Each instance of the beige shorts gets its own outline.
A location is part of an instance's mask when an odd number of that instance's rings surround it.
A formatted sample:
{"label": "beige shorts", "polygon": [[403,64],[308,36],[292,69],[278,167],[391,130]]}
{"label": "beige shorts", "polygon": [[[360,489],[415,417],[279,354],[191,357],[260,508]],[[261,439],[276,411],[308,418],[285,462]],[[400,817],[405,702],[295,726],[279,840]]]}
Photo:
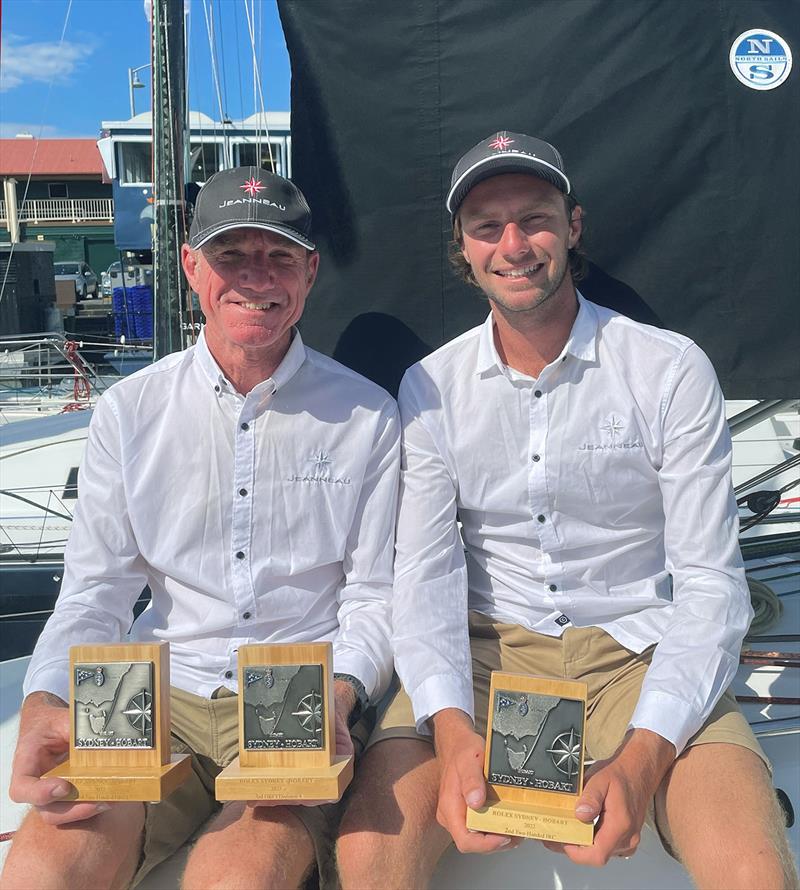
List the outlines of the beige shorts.
{"label": "beige shorts", "polygon": [[[470,611],[469,624],[471,642],[476,732],[486,737],[491,672],[496,670],[587,682],[588,688],[586,735],[586,757],[591,760],[601,760],[611,756],[621,743],[638,700],[643,679],[652,657],[653,647],[640,654],[627,650],[600,628],[568,628],[561,637],[551,637],[527,630],[519,625],[496,622],[481,613]],[[729,689],[724,694],[699,732],[689,740],[688,746],[711,743],[735,744],[753,751],[772,772],[770,764]],[[431,736],[417,734],[410,699],[401,687],[378,720],[368,747],[389,738],[414,738],[432,742]],[[652,804],[646,820],[658,833],[666,848],[671,850],[668,828],[658,823]]]}
{"label": "beige shorts", "polygon": [[[238,755],[238,695],[223,687],[208,699],[171,687],[172,752],[191,754],[192,772],[189,778],[165,800],[157,804],[147,804],[141,862],[132,884],[136,885],[154,868],[182,847],[210,817],[216,814],[223,806],[215,798],[215,777]],[[339,803],[314,807],[297,806],[293,811],[304,825],[313,841],[320,873],[320,883],[323,887],[331,881],[332,858],[330,853],[339,817]],[[357,756],[362,751],[375,719],[374,710],[369,710],[351,732]]]}

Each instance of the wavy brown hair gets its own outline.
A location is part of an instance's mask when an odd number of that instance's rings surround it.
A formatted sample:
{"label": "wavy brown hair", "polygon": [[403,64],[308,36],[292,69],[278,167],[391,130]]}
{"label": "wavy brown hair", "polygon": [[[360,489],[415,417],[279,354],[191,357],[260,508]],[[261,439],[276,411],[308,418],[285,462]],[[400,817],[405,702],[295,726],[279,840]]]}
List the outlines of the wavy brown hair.
{"label": "wavy brown hair", "polygon": [[[455,215],[453,222],[453,237],[448,246],[448,258],[453,270],[458,277],[472,286],[478,287],[470,265],[463,255],[463,231],[459,213]],[[581,236],[575,246],[568,250],[569,269],[573,282],[579,282],[585,277],[587,269],[586,257],[583,251]],[[578,202],[574,195],[564,195],[565,207],[568,219],[571,219],[573,211],[578,207]],[[585,219],[585,214],[581,213],[581,219]]]}

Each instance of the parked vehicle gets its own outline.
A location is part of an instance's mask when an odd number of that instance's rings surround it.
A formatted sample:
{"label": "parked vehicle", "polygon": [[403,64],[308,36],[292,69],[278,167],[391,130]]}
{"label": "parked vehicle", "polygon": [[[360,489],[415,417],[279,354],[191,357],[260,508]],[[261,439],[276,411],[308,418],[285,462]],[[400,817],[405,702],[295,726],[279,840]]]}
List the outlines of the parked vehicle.
{"label": "parked vehicle", "polygon": [[55,280],[71,280],[74,284],[77,297],[85,300],[89,295],[98,296],[98,277],[85,262],[60,262],[54,264]]}
{"label": "parked vehicle", "polygon": [[[144,284],[152,284],[152,267],[143,265],[133,261],[126,261],[124,275],[124,287],[131,287]],[[114,287],[123,287],[123,280],[122,265],[120,261],[114,261],[101,276],[101,292],[104,297],[112,296]]]}

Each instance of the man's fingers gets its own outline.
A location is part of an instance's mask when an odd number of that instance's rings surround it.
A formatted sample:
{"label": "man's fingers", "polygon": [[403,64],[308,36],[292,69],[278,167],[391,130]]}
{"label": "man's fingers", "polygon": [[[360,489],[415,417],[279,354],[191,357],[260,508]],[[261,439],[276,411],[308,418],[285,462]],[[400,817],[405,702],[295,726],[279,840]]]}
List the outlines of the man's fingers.
{"label": "man's fingers", "polygon": [[51,804],[55,801],[64,801],[74,794],[75,790],[71,784],[64,779],[56,778],[40,778],[30,775],[15,775],[9,787],[9,795],[12,800],[19,803],[27,803],[39,807],[43,807]]}
{"label": "man's fingers", "polygon": [[587,782],[581,795],[576,804],[575,815],[581,821],[586,823],[591,822],[599,816],[603,810],[606,796],[608,792],[608,782],[600,774],[594,782],[591,778]]}
{"label": "man's fingers", "polygon": [[37,809],[43,821],[50,825],[62,825],[74,822],[83,821],[91,818],[110,809],[110,804],[101,802],[85,802],[75,803],[66,802],[51,804]]}

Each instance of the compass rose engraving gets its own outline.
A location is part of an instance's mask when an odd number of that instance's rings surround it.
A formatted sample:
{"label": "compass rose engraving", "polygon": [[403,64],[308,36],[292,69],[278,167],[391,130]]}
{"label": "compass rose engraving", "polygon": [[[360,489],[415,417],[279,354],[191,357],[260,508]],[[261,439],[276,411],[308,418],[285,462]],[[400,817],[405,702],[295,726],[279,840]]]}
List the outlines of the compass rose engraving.
{"label": "compass rose engraving", "polygon": [[128,719],[132,726],[138,730],[144,735],[152,727],[152,695],[146,690],[142,690],[141,692],[133,696],[128,703],[128,708],[122,712]]}
{"label": "compass rose engraving", "polygon": [[581,737],[572,727],[568,732],[562,733],[556,736],[547,752],[551,754],[552,761],[557,770],[571,778],[577,775],[580,768],[581,756]]}
{"label": "compass rose engraving", "polygon": [[321,733],[323,720],[322,709],[322,697],[318,692],[313,691],[299,700],[297,710],[291,713],[297,717],[300,724],[307,732],[316,733]]}

